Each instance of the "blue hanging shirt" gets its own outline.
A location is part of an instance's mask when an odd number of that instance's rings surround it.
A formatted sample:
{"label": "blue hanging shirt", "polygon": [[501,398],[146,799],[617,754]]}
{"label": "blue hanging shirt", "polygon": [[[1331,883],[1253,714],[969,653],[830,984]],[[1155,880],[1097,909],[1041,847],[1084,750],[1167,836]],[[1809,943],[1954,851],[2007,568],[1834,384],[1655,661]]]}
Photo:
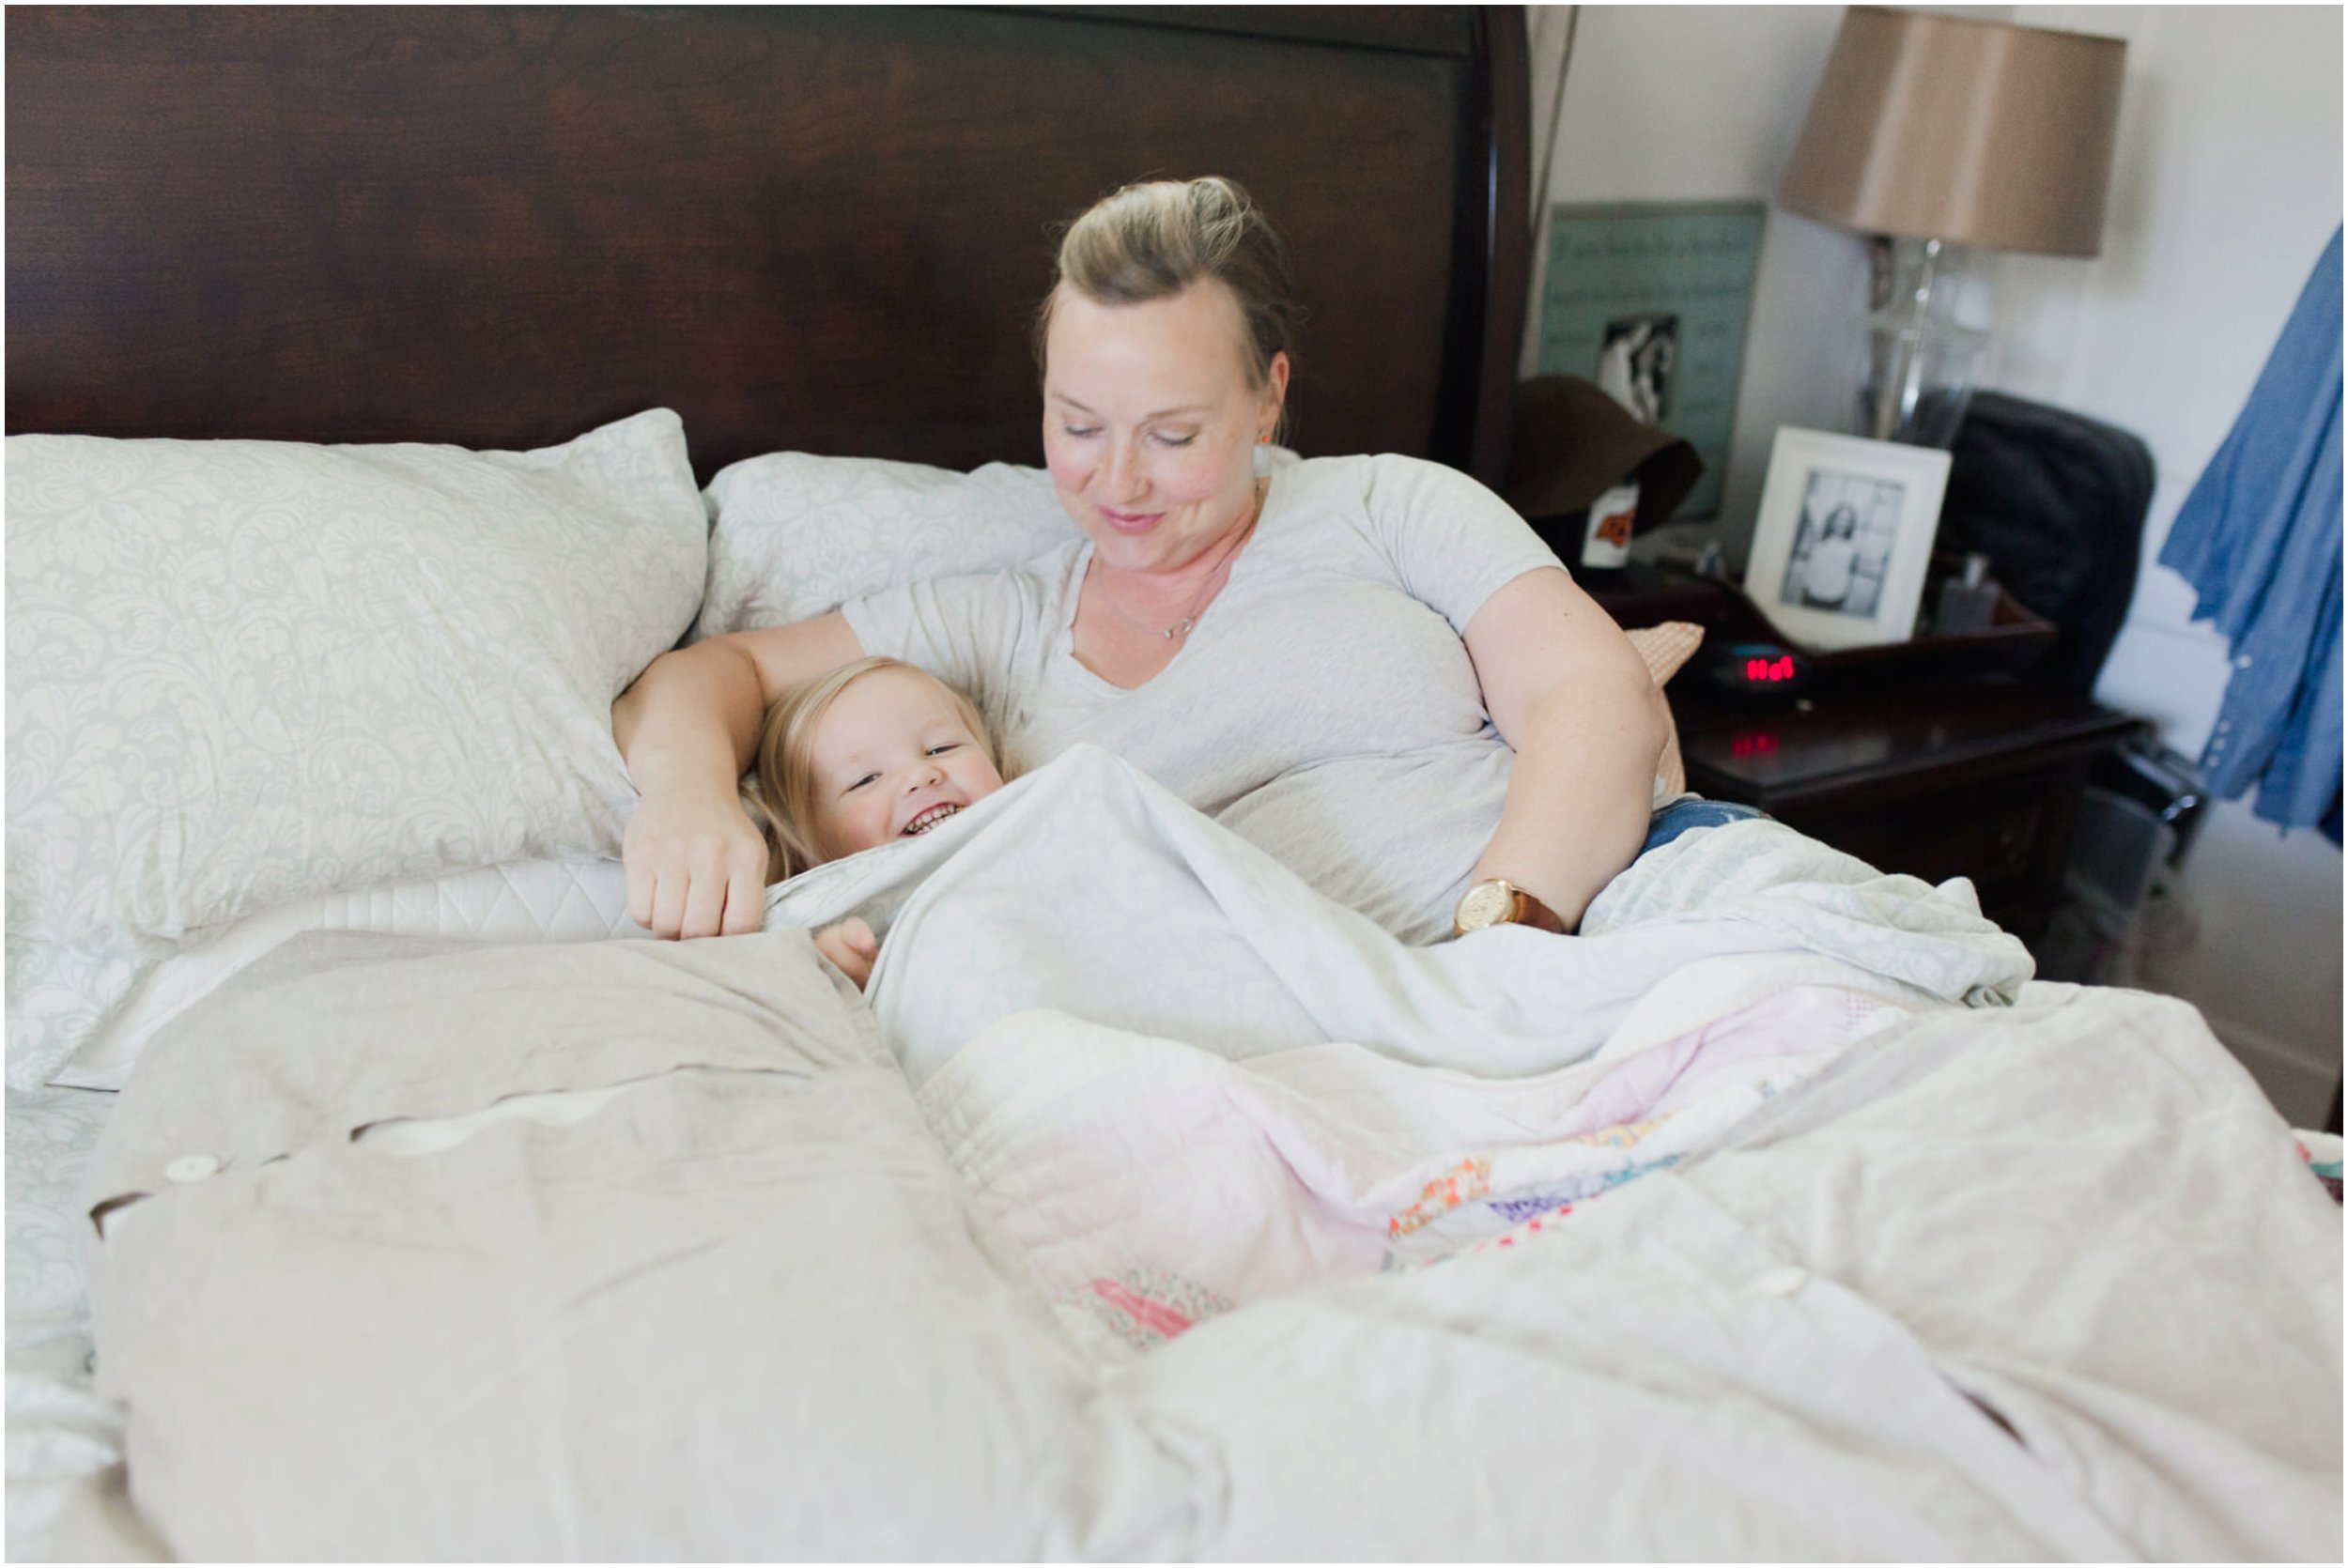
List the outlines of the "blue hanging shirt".
{"label": "blue hanging shirt", "polygon": [[2336,228],[2235,423],[2179,512],[2159,560],[2186,577],[2199,593],[2194,618],[2210,620],[2227,637],[2234,668],[2201,764],[2211,789],[2222,798],[2235,798],[2256,783],[2255,814],[2286,828],[2318,824],[2338,843],[2342,770],[2341,534],[2342,236]]}

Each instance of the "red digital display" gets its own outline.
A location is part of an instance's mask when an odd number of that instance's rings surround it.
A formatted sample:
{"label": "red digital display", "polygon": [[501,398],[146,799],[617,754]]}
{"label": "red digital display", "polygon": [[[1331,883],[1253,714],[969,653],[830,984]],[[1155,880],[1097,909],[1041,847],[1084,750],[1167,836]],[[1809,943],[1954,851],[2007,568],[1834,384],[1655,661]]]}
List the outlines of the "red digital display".
{"label": "red digital display", "polygon": [[1774,684],[1793,680],[1796,674],[1794,658],[1789,654],[1771,659],[1767,657],[1748,657],[1744,663],[1745,678],[1749,683]]}

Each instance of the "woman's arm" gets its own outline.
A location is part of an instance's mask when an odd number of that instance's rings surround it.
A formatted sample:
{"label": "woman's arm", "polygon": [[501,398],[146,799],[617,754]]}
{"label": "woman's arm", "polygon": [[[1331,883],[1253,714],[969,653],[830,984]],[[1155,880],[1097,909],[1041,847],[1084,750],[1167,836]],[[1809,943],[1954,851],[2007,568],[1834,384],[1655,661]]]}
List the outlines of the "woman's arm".
{"label": "woman's arm", "polygon": [[1534,893],[1572,930],[1593,897],[1634,858],[1647,832],[1654,779],[1673,731],[1667,707],[1636,651],[1608,615],[1561,570],[1540,569],[1523,574],[1495,592],[1469,622],[1464,638],[1491,719],[1517,753],[1500,823],[1475,869],[1475,878],[1502,877]]}
{"label": "woman's arm", "polygon": [[807,622],[718,637],[657,657],[613,705],[613,734],[641,798],[624,836],[629,917],[665,938],[755,932],[763,917],[767,845],[741,807],[737,786],[754,753],[765,707],[789,686],[861,655],[861,646],[844,618],[835,612]]}

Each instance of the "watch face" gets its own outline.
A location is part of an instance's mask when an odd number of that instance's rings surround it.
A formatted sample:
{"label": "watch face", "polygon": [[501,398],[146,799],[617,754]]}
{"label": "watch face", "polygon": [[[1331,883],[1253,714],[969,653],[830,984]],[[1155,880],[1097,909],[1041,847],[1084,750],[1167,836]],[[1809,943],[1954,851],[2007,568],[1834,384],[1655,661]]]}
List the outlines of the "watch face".
{"label": "watch face", "polygon": [[1462,897],[1455,915],[1455,924],[1460,930],[1475,930],[1506,922],[1513,910],[1514,897],[1507,884],[1498,881],[1486,881],[1475,884]]}

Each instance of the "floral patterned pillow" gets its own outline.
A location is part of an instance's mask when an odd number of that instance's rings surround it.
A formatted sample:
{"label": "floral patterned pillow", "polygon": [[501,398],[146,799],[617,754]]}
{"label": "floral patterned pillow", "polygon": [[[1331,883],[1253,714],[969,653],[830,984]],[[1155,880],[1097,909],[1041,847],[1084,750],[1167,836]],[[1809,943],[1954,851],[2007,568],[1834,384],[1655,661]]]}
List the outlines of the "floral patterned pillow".
{"label": "floral patterned pillow", "polygon": [[529,857],[615,852],[634,795],[609,730],[611,699],[691,622],[705,575],[706,528],[677,416],[657,409],[537,452],[502,453],[422,445],[342,446],[20,436],[7,440],[7,932],[8,1084],[39,1083],[91,1031],[147,966],[207,928],[299,898]]}

